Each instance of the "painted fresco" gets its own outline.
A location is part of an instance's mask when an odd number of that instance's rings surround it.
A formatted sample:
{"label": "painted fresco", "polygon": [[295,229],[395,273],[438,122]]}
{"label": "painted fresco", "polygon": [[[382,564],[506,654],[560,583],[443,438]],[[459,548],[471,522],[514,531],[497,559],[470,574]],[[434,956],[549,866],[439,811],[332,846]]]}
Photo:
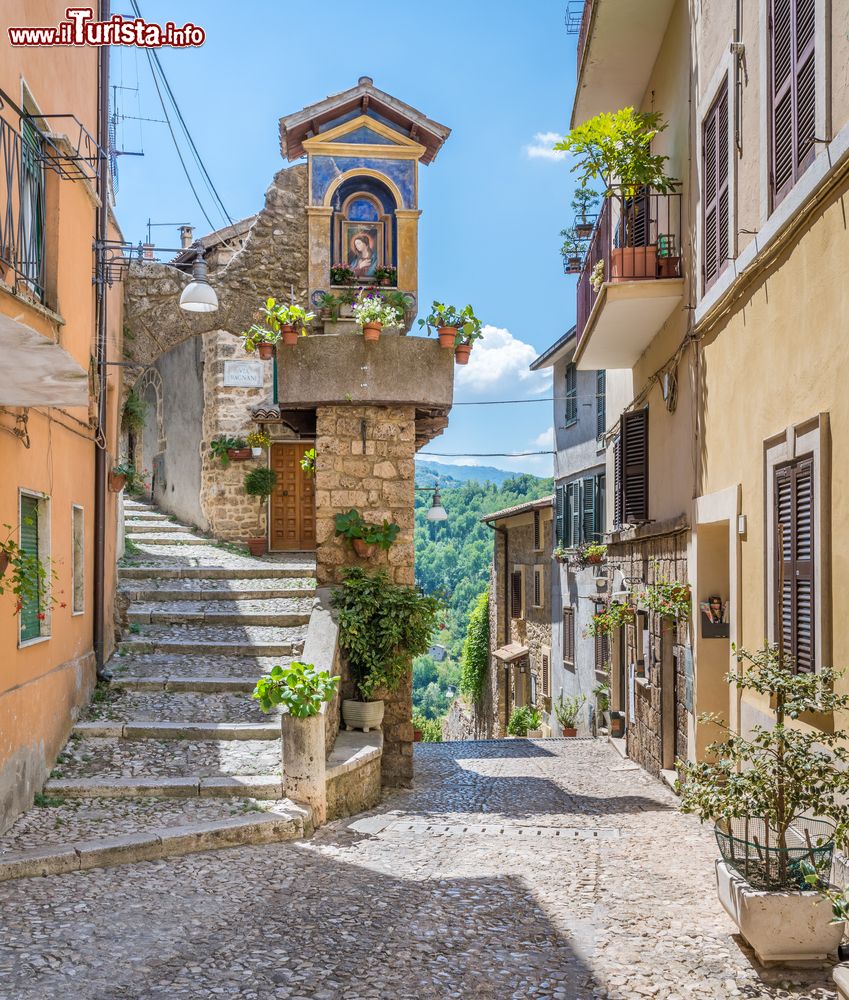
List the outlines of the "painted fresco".
{"label": "painted fresco", "polygon": [[384,145],[400,145],[397,142],[363,125],[343,135],[329,141],[333,143]]}
{"label": "painted fresco", "polygon": [[312,170],[312,187],[311,198],[314,205],[323,205],[325,195],[332,182],[345,172],[366,168],[385,175],[396,185],[401,194],[403,202],[401,208],[416,208],[415,175],[416,165],[414,160],[397,160],[374,157],[334,156],[315,155],[311,158]]}

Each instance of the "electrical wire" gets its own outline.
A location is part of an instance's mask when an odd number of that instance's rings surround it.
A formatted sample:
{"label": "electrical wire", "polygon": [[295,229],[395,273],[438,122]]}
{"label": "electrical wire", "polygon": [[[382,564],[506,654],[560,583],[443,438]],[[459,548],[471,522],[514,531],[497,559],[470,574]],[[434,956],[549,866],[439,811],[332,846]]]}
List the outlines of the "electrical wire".
{"label": "electrical wire", "polygon": [[566,396],[538,397],[519,399],[496,400],[480,401],[454,401],[452,406],[495,405],[563,401],[570,399],[578,401],[593,402],[597,402],[599,398],[605,398],[600,394],[593,394],[591,395]]}
{"label": "electrical wire", "polygon": [[516,453],[445,453],[419,452],[418,455],[424,457],[483,457],[487,458],[502,457],[513,458],[535,456],[546,456],[555,454],[554,450],[547,450],[545,451],[532,451]]}

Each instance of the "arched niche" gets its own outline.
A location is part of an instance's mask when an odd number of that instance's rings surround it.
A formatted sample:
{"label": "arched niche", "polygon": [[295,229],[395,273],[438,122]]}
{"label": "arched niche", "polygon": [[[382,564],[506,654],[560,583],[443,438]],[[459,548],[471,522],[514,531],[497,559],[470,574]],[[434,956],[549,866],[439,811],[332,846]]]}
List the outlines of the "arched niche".
{"label": "arched niche", "polygon": [[346,264],[354,270],[357,280],[366,282],[373,278],[377,268],[388,266],[398,267],[396,211],[400,205],[397,194],[386,180],[372,174],[354,174],[346,177],[328,194],[329,206],[332,210],[330,225],[330,254],[332,262]]}

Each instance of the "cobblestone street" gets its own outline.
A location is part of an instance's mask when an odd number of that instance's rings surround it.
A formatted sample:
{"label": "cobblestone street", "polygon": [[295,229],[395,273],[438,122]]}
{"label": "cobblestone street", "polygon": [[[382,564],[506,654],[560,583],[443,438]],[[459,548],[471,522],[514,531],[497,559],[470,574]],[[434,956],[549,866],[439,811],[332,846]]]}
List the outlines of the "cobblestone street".
{"label": "cobblestone street", "polygon": [[132,1000],[219,997],[337,1000],[412,1000],[416,998],[663,998],[834,998],[829,970],[759,970],[716,902],[713,878],[715,846],[709,830],[677,812],[674,795],[599,740],[516,741],[417,745],[415,790],[394,795],[368,816],[330,823],[311,840],[236,849],[0,885],[0,997],[4,1000]]}

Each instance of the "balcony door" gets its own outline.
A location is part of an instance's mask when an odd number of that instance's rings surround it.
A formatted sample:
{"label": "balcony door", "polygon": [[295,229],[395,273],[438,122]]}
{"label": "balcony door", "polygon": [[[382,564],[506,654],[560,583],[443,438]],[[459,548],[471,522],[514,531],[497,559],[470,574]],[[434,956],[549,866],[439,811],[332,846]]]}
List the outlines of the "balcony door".
{"label": "balcony door", "polygon": [[306,551],[315,549],[315,498],[313,477],[304,473],[301,467],[301,461],[306,451],[313,446],[311,442],[275,443],[271,449],[271,468],[277,473],[278,481],[270,500],[270,550],[275,551]]}

